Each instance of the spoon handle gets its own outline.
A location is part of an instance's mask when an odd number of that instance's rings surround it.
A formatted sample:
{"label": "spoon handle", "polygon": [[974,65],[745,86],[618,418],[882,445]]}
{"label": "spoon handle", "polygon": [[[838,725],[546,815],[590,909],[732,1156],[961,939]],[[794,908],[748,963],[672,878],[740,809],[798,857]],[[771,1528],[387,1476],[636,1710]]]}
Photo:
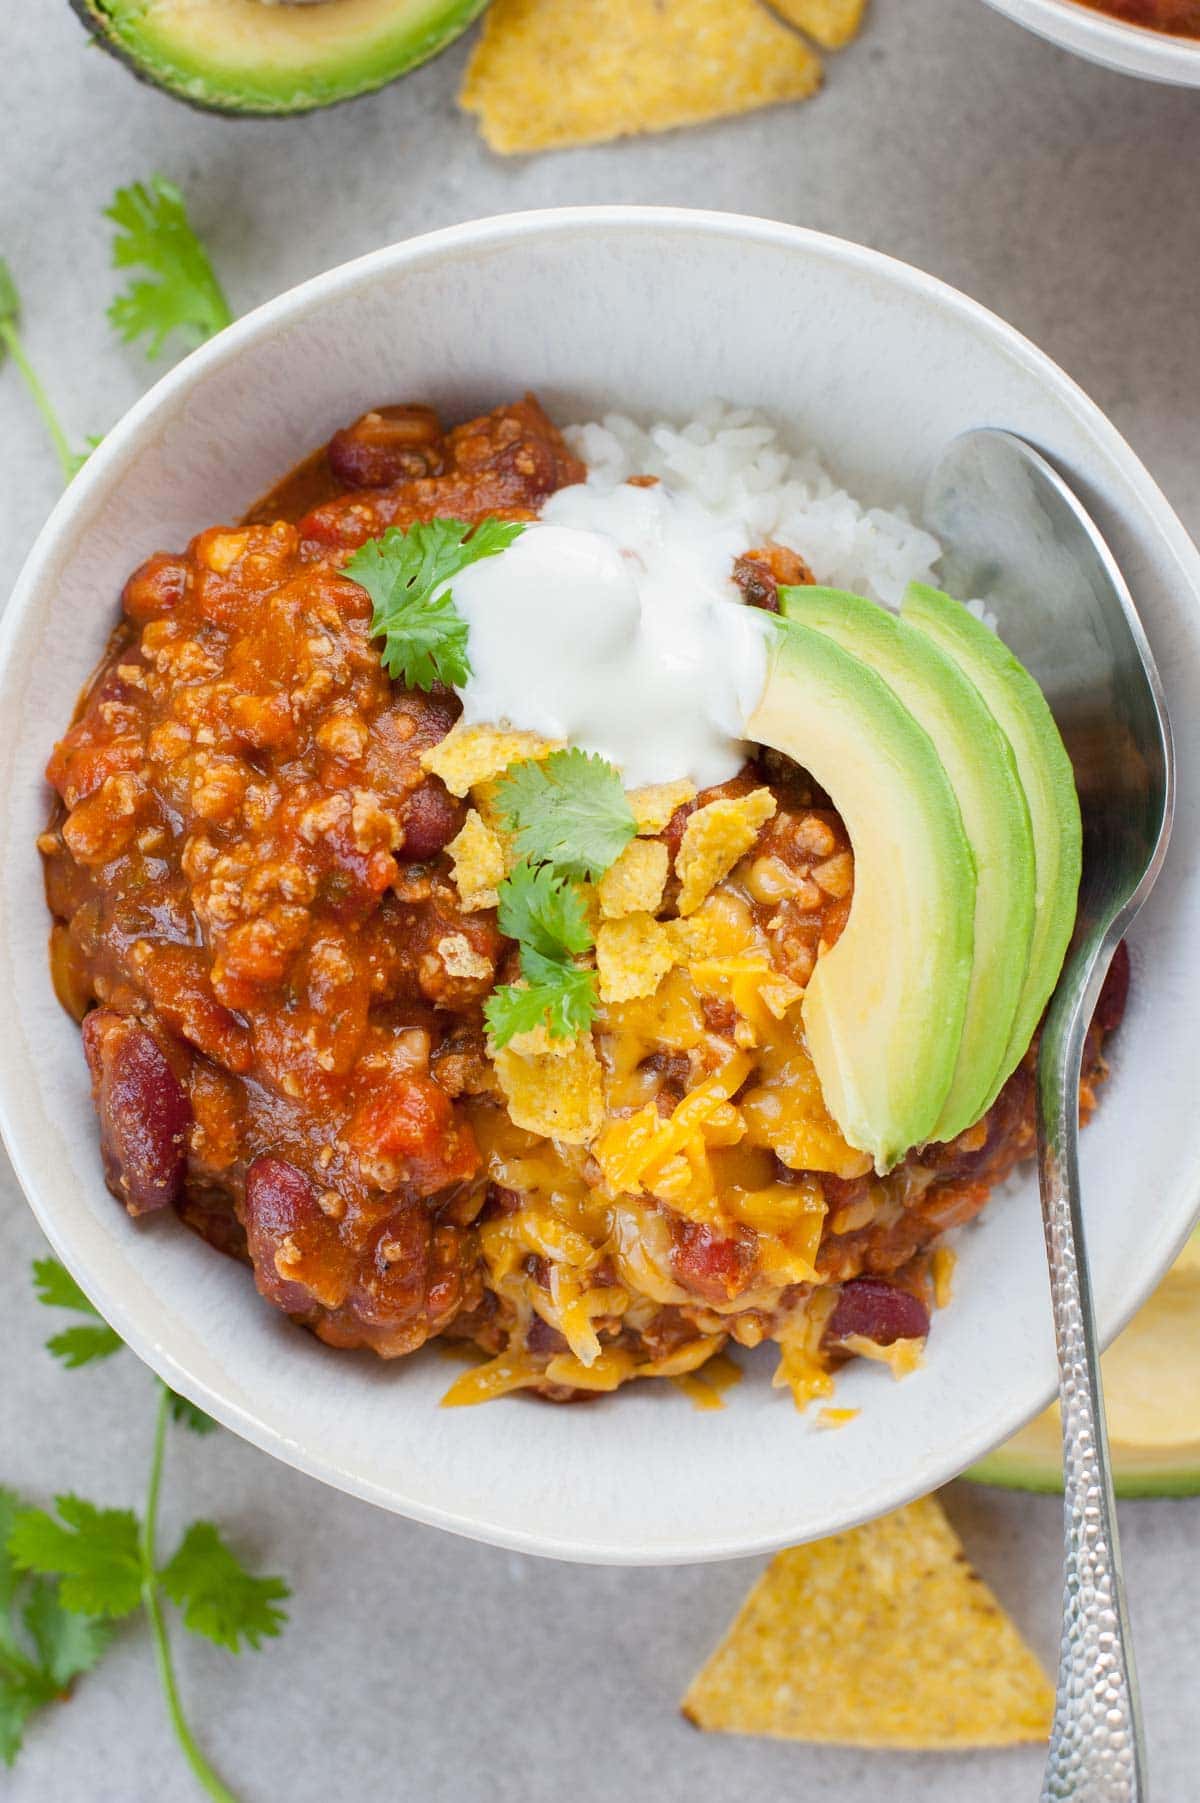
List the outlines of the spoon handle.
{"label": "spoon handle", "polygon": [[1041,1803],[1145,1803],[1144,1752],[1139,1702],[1126,1610],[1092,1300],[1087,1266],[1078,1169],[1078,1094],[1083,1040],[1090,1009],[1052,1007],[1045,1023],[1038,1061],[1039,1176],[1060,1373],[1065,1505],[1065,1585],[1056,1707]]}

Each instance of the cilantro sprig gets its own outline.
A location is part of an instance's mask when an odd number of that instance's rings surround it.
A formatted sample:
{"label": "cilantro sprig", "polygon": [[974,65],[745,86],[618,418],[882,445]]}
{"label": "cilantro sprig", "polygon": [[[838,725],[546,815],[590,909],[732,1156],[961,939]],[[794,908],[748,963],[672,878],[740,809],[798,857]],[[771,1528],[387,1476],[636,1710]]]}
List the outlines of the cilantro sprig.
{"label": "cilantro sprig", "polygon": [[366,541],[343,566],[343,573],[363,587],[373,602],[371,636],[384,638],[383,665],[392,678],[429,691],[437,682],[461,687],[472,672],[467,648],[468,626],[455,606],[449,584],[467,566],[508,549],[524,529],[523,523],[486,518],[473,528],[464,521],[448,517],[417,523],[406,529],[391,526],[382,536]]}
{"label": "cilantro sprig", "polygon": [[[9,1492],[0,1491],[0,1761],[14,1762],[27,1721],[44,1705],[68,1694],[73,1679],[96,1665],[110,1641],[112,1624],[142,1609],[148,1622],[169,1717],[185,1758],[205,1793],[216,1803],[237,1803],[233,1795],[209,1765],[184,1714],[173,1667],[165,1604],[176,1606],[185,1628],[234,1653],[277,1636],[286,1620],[287,1585],[278,1576],[256,1576],[245,1567],[212,1521],[193,1521],[168,1560],[159,1563],[157,1529],[168,1425],[172,1419],[203,1435],[217,1425],[191,1403],[160,1383],[146,1502],[141,1517],[130,1509],[102,1507],[68,1492],[57,1497],[52,1511],[24,1505]],[[111,1356],[122,1344],[58,1261],[48,1257],[34,1264],[35,1290],[42,1304],[94,1317],[46,1343],[68,1370]]]}
{"label": "cilantro sprig", "polygon": [[205,248],[191,225],[179,187],[156,173],[146,182],[137,182],[118,189],[104,215],[116,225],[112,253],[115,268],[144,270],[143,278],[130,281],[110,304],[107,317],[124,343],[146,338],[146,356],[153,361],[159,356],[168,337],[177,332],[189,346],[196,346],[231,323],[233,315]]}
{"label": "cilantro sprig", "polygon": [[637,831],[618,771],[599,755],[574,747],[511,766],[496,786],[495,803],[522,861],[500,885],[498,921],[502,932],[518,941],[522,983],[499,987],[484,1006],[493,1046],[501,1048],[517,1035],[544,1026],[551,1038],[570,1038],[590,1027],[597,1005],[595,973],[575,959],[593,946],[580,881],[602,877]]}
{"label": "cilantro sprig", "polygon": [[[179,188],[155,174],[146,182],[118,189],[104,215],[118,227],[113,244],[113,263],[116,268],[142,268],[151,279],[131,280],[107,309],[110,323],[126,343],[147,338],[146,356],[153,361],[172,332],[179,332],[190,346],[198,344],[230,323],[232,314],[203,245],[191,226]],[[0,257],[0,363],[6,353],[20,375],[43,422],[59,462],[64,482],[69,483],[102,439],[90,435],[83,450],[74,449],[46,389],[26,353],[20,333],[20,297],[8,265]]]}
{"label": "cilantro sprig", "polygon": [[536,863],[545,863],[570,876],[598,879],[613,863],[637,830],[617,769],[600,756],[576,747],[555,752],[543,760],[529,760],[513,766],[497,784],[496,805],[506,826],[513,834],[517,854]]}
{"label": "cilantro sprig", "polygon": [[500,1049],[516,1035],[544,1026],[551,1038],[571,1038],[590,1027],[596,1008],[594,972],[574,960],[594,944],[578,884],[544,865],[534,866],[522,861],[499,886],[499,930],[518,941],[522,983],[499,987],[486,1001],[484,1011],[493,1044]]}
{"label": "cilantro sprig", "polygon": [[8,265],[0,257],[0,361],[5,352],[21,377],[46,429],[59,462],[64,482],[69,482],[86,460],[97,440],[89,440],[89,448],[79,452],[73,449],[47,391],[27,355],[20,333],[20,297]]}

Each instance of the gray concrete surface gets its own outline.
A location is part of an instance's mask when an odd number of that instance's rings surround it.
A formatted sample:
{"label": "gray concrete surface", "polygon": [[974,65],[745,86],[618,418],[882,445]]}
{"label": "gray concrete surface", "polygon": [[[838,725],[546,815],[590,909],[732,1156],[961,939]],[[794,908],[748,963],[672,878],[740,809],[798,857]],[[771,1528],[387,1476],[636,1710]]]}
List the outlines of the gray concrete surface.
{"label": "gray concrete surface", "polygon": [[[1200,532],[1197,384],[1200,357],[1200,99],[1095,70],[1026,36],[975,0],[879,0],[864,39],[834,62],[819,102],[657,139],[502,163],[489,156],[453,104],[464,46],[382,95],[302,122],[236,124],[193,113],[140,86],[85,42],[64,0],[7,7],[0,37],[0,244],[25,294],[28,345],[76,434],[102,431],[146,385],[152,371],[110,339],[101,310],[113,286],[100,210],[115,185],[159,168],[182,184],[238,309],[387,239],[488,212],[573,201],[649,201],[707,205],[791,219],[865,241],[948,278],[1028,332],[1100,400],[1146,460],[1193,531]],[[1020,1803],[1037,1795],[1040,1760],[1033,1751],[964,1758],[888,1757],[700,1737],[675,1714],[680,1691],[746,1591],[755,1563],[647,1572],[571,1569],[495,1552],[389,1518],[288,1471],[224,1433],[202,1443],[177,1434],[169,1452],[166,1525],[203,1512],[221,1519],[247,1554],[288,1575],[296,1592],[287,1636],[264,1653],[236,1660],[194,1642],[178,1648],[183,1687],[199,1734],[244,1803],[353,1803],[377,1795],[431,1803],[586,1803],[815,1795],[875,1803]],[[151,1431],[151,1379],[132,1359],[69,1377],[38,1349],[47,1324],[30,1299],[26,1268],[42,1241],[7,1170],[0,1174],[0,1479],[41,1498],[67,1486],[117,1505],[140,1497]],[[33,1728],[23,1760],[0,1784],[11,1803],[183,1803],[199,1794],[169,1740],[143,1632],[133,1629],[70,1704]],[[1158,1803],[1184,1803],[1196,1793],[1200,1502],[1125,1505],[1122,1515]],[[972,1554],[1047,1660],[1053,1659],[1058,1587],[1058,1503],[955,1486],[947,1498]],[[59,490],[55,464],[12,373],[0,370],[0,596]]]}

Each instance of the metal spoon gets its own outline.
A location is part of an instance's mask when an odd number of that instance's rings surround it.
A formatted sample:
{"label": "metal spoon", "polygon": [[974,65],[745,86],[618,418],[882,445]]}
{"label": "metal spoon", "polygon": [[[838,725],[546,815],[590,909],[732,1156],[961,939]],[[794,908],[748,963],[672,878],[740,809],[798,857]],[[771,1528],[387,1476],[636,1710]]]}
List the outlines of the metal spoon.
{"label": "metal spoon", "polygon": [[1083,872],[1075,937],[1043,1023],[1037,1063],[1039,1176],[1059,1362],[1065,1478],[1065,1589],[1056,1711],[1042,1793],[1043,1803],[1145,1803],[1145,1763],[1138,1696],[1125,1605],[1077,1163],[1078,1089],[1084,1038],[1112,954],[1157,877],[1167,846],[1173,806],[1172,744],[1161,684],[1128,588],[1095,525],[1055,469],[1026,443],[1003,430],[969,431],[951,444],[931,476],[926,499],[926,521],[944,544],[943,582],[962,598],[980,598],[997,618],[999,634],[1042,684],[1073,761],[1083,816]]}

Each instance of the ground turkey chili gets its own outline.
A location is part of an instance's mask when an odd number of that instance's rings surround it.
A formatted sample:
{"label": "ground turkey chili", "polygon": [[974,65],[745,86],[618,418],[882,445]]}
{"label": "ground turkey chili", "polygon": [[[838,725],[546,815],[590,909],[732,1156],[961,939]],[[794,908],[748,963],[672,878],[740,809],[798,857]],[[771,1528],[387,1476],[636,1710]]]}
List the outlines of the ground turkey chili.
{"label": "ground turkey chili", "polygon": [[[597,1024],[612,1117],[652,1104],[663,1117],[738,1054],[747,1072],[728,1104],[743,1116],[744,1138],[712,1156],[730,1195],[803,1194],[813,1222],[814,1285],[772,1278],[772,1232],[744,1216],[697,1222],[660,1197],[614,1197],[593,1155],[512,1125],[483,1035],[482,1002],[513,968],[493,907],[464,906],[447,852],[468,810],[420,760],[449,733],[460,707],[450,690],[408,691],[387,677],[370,634],[370,600],[338,566],[383,528],[433,519],[534,518],[547,496],[586,473],[532,398],[447,431],[425,406],[384,407],[347,427],[237,526],[202,531],[183,554],[155,554],[126,583],[121,625],[46,773],[59,800],[43,838],[55,989],[82,1028],[108,1185],[133,1216],[170,1210],[216,1247],[251,1264],[260,1294],[332,1345],[396,1356],[447,1330],[494,1356],[480,1396],[520,1384],[556,1398],[695,1368],[728,1341],[780,1340],[796,1396],[821,1392],[811,1373],[855,1352],[921,1341],[939,1284],[935,1237],[970,1218],[1034,1140],[1031,1059],[1019,1067],[984,1120],[954,1141],[915,1152],[885,1179],[830,1156],[811,1169],[799,1164],[789,1107],[803,1072],[782,1040],[742,1053],[736,1009],[674,973],[663,988],[686,1034],[609,1007]],[[834,943],[853,901],[853,859],[841,821],[800,770],[771,753],[717,793],[770,789],[777,809],[716,896],[786,981],[803,986],[820,949]],[[751,604],[772,608],[778,583],[812,580],[797,554],[771,545],[740,560],[733,574]],[[1087,1045],[1083,1106],[1090,1110],[1105,1037],[1120,1022],[1128,963],[1118,957]],[[710,793],[679,807],[658,834],[673,859],[690,814]]]}

